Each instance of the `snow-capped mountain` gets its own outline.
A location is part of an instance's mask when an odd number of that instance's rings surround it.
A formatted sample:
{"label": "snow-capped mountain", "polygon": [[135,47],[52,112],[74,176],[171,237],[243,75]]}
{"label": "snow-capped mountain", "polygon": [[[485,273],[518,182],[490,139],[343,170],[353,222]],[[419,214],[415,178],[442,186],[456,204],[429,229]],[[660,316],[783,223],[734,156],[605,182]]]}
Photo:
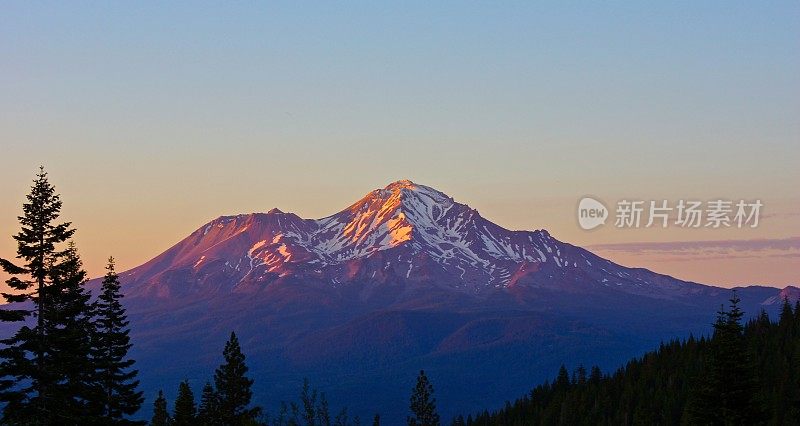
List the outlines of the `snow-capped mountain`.
{"label": "snow-capped mountain", "polygon": [[[273,410],[280,400],[294,396],[304,376],[335,400],[365,417],[380,412],[386,424],[403,424],[408,391],[418,370],[423,367],[434,381],[441,410],[446,414],[499,405],[554,374],[562,362],[569,366],[598,364],[607,369],[655,347],[660,341],[708,332],[718,307],[729,299],[731,290],[684,281],[643,269],[624,267],[557,239],[544,230],[510,231],[482,217],[477,211],[432,188],[404,180],[373,191],[340,212],[321,219],[306,219],[273,208],[270,212],[218,217],[150,261],[120,275],[131,322],[134,351],[148,398],[159,388],[169,391],[183,378],[200,387],[218,362],[219,350],[232,329],[239,335],[254,376],[258,402]],[[782,293],[771,287],[739,288],[743,310],[754,314],[762,307],[775,314]]]}
{"label": "snow-capped mountain", "polygon": [[482,217],[477,211],[430,187],[402,180],[371,192],[339,213],[320,219],[306,219],[276,209],[263,213],[220,217],[201,227],[187,238],[152,261],[131,271],[127,278],[143,291],[164,296],[177,292],[182,294],[203,291],[255,291],[279,280],[299,280],[323,283],[335,287],[356,281],[379,283],[403,281],[418,282],[479,294],[494,289],[528,286],[551,287],[572,291],[599,286],[627,292],[670,298],[708,289],[643,270],[623,268],[580,248],[558,241],[546,231],[510,231]]}

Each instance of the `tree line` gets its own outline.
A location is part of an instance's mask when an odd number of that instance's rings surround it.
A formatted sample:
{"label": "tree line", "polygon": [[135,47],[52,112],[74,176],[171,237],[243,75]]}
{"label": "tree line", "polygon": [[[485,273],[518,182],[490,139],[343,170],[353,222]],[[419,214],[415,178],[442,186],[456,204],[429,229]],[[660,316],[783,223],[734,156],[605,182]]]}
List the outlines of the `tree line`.
{"label": "tree line", "polygon": [[739,300],[734,291],[729,307],[718,312],[712,336],[663,343],[659,349],[632,360],[612,374],[604,374],[596,365],[588,371],[580,365],[571,373],[562,365],[555,380],[537,386],[524,396],[498,410],[457,417],[451,424],[475,426],[504,425],[671,425],[675,424],[724,425],[800,425],[800,300],[793,308],[788,300],[784,299],[778,322],[772,321],[764,311],[743,325]]}

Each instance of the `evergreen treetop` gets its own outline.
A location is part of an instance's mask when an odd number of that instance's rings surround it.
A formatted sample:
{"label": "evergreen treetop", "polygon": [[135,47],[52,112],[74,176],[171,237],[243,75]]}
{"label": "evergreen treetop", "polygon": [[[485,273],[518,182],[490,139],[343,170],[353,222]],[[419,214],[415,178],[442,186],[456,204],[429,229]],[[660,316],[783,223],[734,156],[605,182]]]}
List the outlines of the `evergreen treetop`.
{"label": "evergreen treetop", "polygon": [[0,259],[0,267],[11,277],[5,281],[12,292],[2,294],[8,304],[0,312],[0,320],[6,322],[21,322],[34,315],[36,324],[22,324],[13,336],[0,340],[0,402],[3,406],[3,421],[7,423],[36,423],[43,424],[71,418],[81,411],[86,393],[84,371],[78,360],[85,348],[76,330],[84,325],[85,298],[81,287],[85,279],[75,247],[62,247],[75,233],[69,222],[58,223],[63,202],[41,167],[22,206],[23,213],[18,219],[21,229],[13,238],[17,241],[17,264],[7,259]]}
{"label": "evergreen treetop", "polygon": [[236,334],[232,332],[230,337],[224,348],[223,355],[225,362],[217,368],[214,374],[214,379],[218,402],[218,413],[223,423],[233,425],[245,424],[255,419],[260,413],[260,407],[249,407],[252,396],[251,387],[254,381],[247,377],[248,368],[245,362],[245,357],[241,350]]}
{"label": "evergreen treetop", "polygon": [[171,424],[174,426],[192,426],[196,424],[196,406],[193,393],[187,380],[180,382],[177,396],[175,402],[175,406]]}
{"label": "evergreen treetop", "polygon": [[210,426],[219,424],[218,401],[218,397],[213,387],[210,382],[206,382],[202,390],[200,403],[198,408],[197,419],[197,423],[202,426]]}
{"label": "evergreen treetop", "polygon": [[153,416],[150,423],[151,426],[168,426],[172,422],[168,412],[166,399],[163,394],[163,391],[159,390],[157,397],[154,401],[154,407]]}
{"label": "evergreen treetop", "polygon": [[131,346],[129,335],[129,323],[121,300],[123,296],[113,257],[110,257],[106,267],[107,272],[103,280],[98,298],[94,304],[95,324],[95,333],[92,340],[92,355],[99,388],[98,409],[105,422],[112,424],[123,421],[125,417],[133,414],[139,410],[143,401],[143,393],[137,390],[139,382],[136,378],[138,371],[131,368],[135,361],[127,357]]}
{"label": "evergreen treetop", "polygon": [[438,426],[440,423],[440,418],[436,409],[436,400],[433,395],[434,391],[432,385],[425,374],[424,370],[420,370],[418,378],[410,399],[410,409],[413,415],[407,418],[407,422],[409,426]]}

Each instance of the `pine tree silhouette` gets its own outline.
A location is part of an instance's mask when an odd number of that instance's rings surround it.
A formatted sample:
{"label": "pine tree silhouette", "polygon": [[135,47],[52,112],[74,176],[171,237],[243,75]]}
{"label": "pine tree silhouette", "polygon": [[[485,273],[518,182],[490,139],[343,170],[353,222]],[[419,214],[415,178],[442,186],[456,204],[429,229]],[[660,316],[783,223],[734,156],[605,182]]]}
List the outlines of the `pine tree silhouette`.
{"label": "pine tree silhouette", "polygon": [[48,369],[55,381],[51,384],[49,393],[52,398],[48,402],[48,410],[58,423],[88,422],[96,418],[96,414],[92,408],[97,397],[94,366],[90,357],[92,337],[95,331],[92,319],[93,312],[90,302],[90,295],[84,286],[88,278],[74,243],[70,242],[61,260],[51,268],[51,285],[44,288],[49,307],[43,310],[44,326],[48,344],[45,350],[50,361]]}
{"label": "pine tree silhouette", "polygon": [[241,350],[236,334],[232,332],[230,338],[226,344],[223,353],[225,363],[216,369],[214,376],[215,386],[218,397],[218,408],[221,421],[227,425],[236,425],[245,424],[257,418],[261,411],[260,407],[249,407],[252,396],[251,387],[254,381],[246,376],[248,369],[245,363],[245,357]]}
{"label": "pine tree silhouette", "polygon": [[167,406],[167,402],[161,390],[159,390],[158,395],[154,402],[154,412],[153,416],[151,420],[151,426],[168,426],[171,421],[168,411]]}
{"label": "pine tree silhouette", "polygon": [[196,424],[196,406],[193,393],[189,384],[188,381],[184,380],[179,385],[178,393],[175,401],[175,405],[171,424],[174,426],[192,426]]}
{"label": "pine tree silhouette", "polygon": [[119,279],[115,269],[114,258],[110,257],[106,266],[107,272],[103,280],[98,298],[94,305],[95,325],[95,333],[92,340],[92,356],[95,366],[99,392],[98,400],[99,414],[106,424],[124,423],[129,424],[125,417],[133,414],[139,410],[143,401],[143,393],[137,390],[139,382],[136,378],[138,370],[131,369],[135,361],[126,357],[132,345],[129,336],[129,325],[124,308],[121,303],[122,295]]}
{"label": "pine tree silhouette", "polygon": [[407,420],[408,426],[438,426],[440,423],[440,418],[436,410],[436,400],[433,396],[434,390],[432,385],[425,374],[424,370],[421,370],[417,379],[417,382],[413,390],[410,401],[410,407],[412,414]]}
{"label": "pine tree silhouette", "polygon": [[[33,315],[37,320],[33,327],[23,324],[12,337],[0,341],[0,402],[3,406],[3,422],[22,424],[32,423],[43,424],[56,422],[59,414],[49,408],[56,403],[56,382],[63,380],[53,368],[52,353],[48,350],[52,342],[47,329],[53,325],[45,323],[48,318],[53,318],[50,295],[54,277],[64,278],[53,269],[67,256],[67,251],[59,250],[58,246],[71,238],[75,231],[69,222],[57,223],[62,205],[60,197],[49,182],[46,172],[42,166],[23,205],[23,215],[18,218],[22,230],[13,237],[17,242],[17,259],[22,263],[18,265],[6,259],[0,259],[0,267],[11,277],[5,282],[15,293],[3,293],[3,298],[10,304],[0,311],[0,320],[7,322],[22,322]],[[30,302],[30,307],[25,306],[25,302]]]}
{"label": "pine tree silhouette", "polygon": [[197,419],[198,424],[202,426],[210,426],[219,424],[220,420],[218,410],[218,397],[211,383],[206,382],[202,391],[200,403],[198,410]]}

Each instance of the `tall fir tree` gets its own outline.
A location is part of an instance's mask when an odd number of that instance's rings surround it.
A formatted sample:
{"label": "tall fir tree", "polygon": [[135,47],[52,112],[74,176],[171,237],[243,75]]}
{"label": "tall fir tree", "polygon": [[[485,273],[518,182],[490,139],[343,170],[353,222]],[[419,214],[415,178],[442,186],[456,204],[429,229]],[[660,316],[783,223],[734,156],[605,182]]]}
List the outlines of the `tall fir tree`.
{"label": "tall fir tree", "polygon": [[554,388],[565,393],[570,386],[570,380],[568,371],[565,365],[561,364],[557,377],[554,383]]}
{"label": "tall fir tree", "polygon": [[727,313],[724,330],[718,342],[717,350],[713,352],[715,363],[714,369],[721,386],[719,395],[723,405],[724,421],[728,424],[755,424],[761,419],[762,413],[761,403],[758,398],[757,385],[752,356],[747,347],[743,334],[744,329],[742,323],[744,313],[739,306],[741,300],[734,289],[730,301],[730,309]]}
{"label": "tall fir tree", "polygon": [[171,421],[168,410],[167,405],[166,399],[163,394],[163,391],[159,390],[157,397],[154,401],[154,406],[153,415],[150,424],[152,426],[166,426],[170,425]]}
{"label": "tall fir tree", "polygon": [[710,351],[702,376],[695,378],[699,385],[689,401],[688,416],[692,423],[705,424],[757,424],[762,414],[762,407],[758,397],[758,388],[754,373],[755,368],[743,335],[744,328],[741,321],[744,314],[739,305],[740,299],[735,291],[733,291],[728,311],[721,307],[714,325],[714,333],[710,343]]}
{"label": "tall fir tree", "polygon": [[187,380],[183,380],[179,385],[178,393],[175,401],[175,405],[171,424],[174,426],[191,426],[196,425],[197,419],[196,406],[193,393]]}
{"label": "tall fir tree", "polygon": [[96,391],[94,369],[90,355],[92,337],[95,331],[92,319],[93,314],[90,302],[90,294],[84,286],[87,280],[87,274],[82,267],[82,263],[74,244],[70,242],[62,260],[52,268],[51,275],[52,284],[44,289],[49,305],[43,312],[45,328],[49,343],[46,349],[51,362],[50,369],[54,379],[51,390],[52,400],[49,404],[49,410],[56,415],[58,423],[84,423],[96,420],[92,407],[98,396]]}
{"label": "tall fir tree", "polygon": [[[20,328],[13,336],[0,341],[0,402],[3,406],[3,421],[7,423],[37,423],[42,424],[55,420],[57,413],[48,407],[54,402],[54,383],[61,379],[51,370],[52,363],[47,349],[50,345],[46,311],[50,308],[49,291],[54,276],[58,276],[53,269],[66,255],[65,251],[59,249],[59,245],[69,240],[75,231],[69,222],[57,223],[62,205],[60,198],[49,180],[42,166],[23,205],[23,215],[17,217],[22,229],[13,237],[17,242],[17,258],[20,264],[0,258],[0,267],[11,277],[5,281],[12,292],[2,294],[9,307],[0,310],[0,322],[20,322]],[[35,324],[25,323],[30,317],[35,317]]]}
{"label": "tall fir tree", "polygon": [[210,382],[206,382],[202,390],[200,402],[197,415],[197,424],[203,426],[209,426],[218,425],[220,421],[218,411],[218,397],[213,387]]}
{"label": "tall fir tree", "polygon": [[410,426],[438,426],[440,423],[440,418],[436,409],[436,400],[433,395],[434,391],[432,385],[425,374],[424,370],[421,370],[418,377],[410,399],[410,409],[413,415],[407,418],[407,424]]}
{"label": "tall fir tree", "polygon": [[218,398],[218,407],[220,419],[225,425],[239,425],[252,423],[259,415],[261,411],[260,407],[249,407],[252,396],[251,387],[254,381],[246,376],[248,369],[245,363],[245,357],[241,350],[236,334],[232,332],[230,337],[224,348],[223,355],[225,362],[216,369],[214,376],[215,386]]}
{"label": "tall fir tree", "polygon": [[98,389],[96,408],[98,415],[103,418],[105,424],[130,423],[125,418],[137,412],[143,401],[143,393],[137,390],[139,382],[136,378],[138,371],[130,367],[136,362],[128,357],[128,352],[132,346],[129,336],[129,325],[125,309],[121,303],[122,295],[121,288],[113,257],[110,257],[106,267],[107,272],[103,280],[98,298],[94,303],[95,331],[92,341],[92,359],[95,365],[96,382]]}
{"label": "tall fir tree", "polygon": [[790,303],[788,297],[784,297],[778,322],[782,337],[783,340],[788,341],[795,337],[795,316]]}

